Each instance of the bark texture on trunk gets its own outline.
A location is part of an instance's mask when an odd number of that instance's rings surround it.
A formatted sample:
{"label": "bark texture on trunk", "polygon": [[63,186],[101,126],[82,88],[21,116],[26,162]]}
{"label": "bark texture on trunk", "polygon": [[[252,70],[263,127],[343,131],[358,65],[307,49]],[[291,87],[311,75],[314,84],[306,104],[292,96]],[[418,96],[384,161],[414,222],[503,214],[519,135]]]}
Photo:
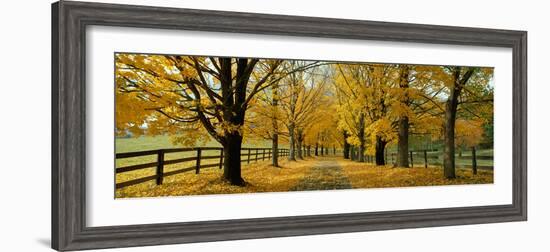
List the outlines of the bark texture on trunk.
{"label": "bark texture on trunk", "polygon": [[409,167],[408,155],[409,149],[409,145],[408,141],[409,135],[409,122],[408,117],[404,116],[403,116],[399,119],[398,140],[398,166],[401,167]]}
{"label": "bark texture on trunk", "polygon": [[350,145],[347,141],[347,139],[349,136],[347,132],[345,130],[343,133],[344,138],[343,151],[344,160],[345,159],[350,159]]}
{"label": "bark texture on trunk", "polygon": [[303,132],[301,128],[298,128],[296,133],[297,137],[296,141],[297,145],[297,158],[302,159],[303,159],[303,143],[304,137]]}
{"label": "bark texture on trunk", "polygon": [[297,158],[302,159],[303,159],[302,141],[301,143],[301,141],[297,141]]}
{"label": "bark texture on trunk", "polygon": [[444,156],[443,154],[444,162],[444,176],[450,179],[456,177],[455,170],[455,126],[456,118],[457,96],[454,100],[452,95],[446,103],[445,121],[444,134]]}
{"label": "bark texture on trunk", "polygon": [[455,129],[456,117],[460,94],[462,90],[474,72],[474,68],[470,68],[463,74],[461,74],[463,68],[459,67],[453,67],[453,80],[454,82],[450,90],[449,96],[445,104],[445,114],[444,137],[444,153],[443,157],[444,175],[447,179],[452,179],[456,177],[455,170]]}
{"label": "bark texture on trunk", "polygon": [[382,137],[378,136],[376,137],[375,154],[375,159],[376,165],[385,165],[384,154],[385,147],[387,143],[387,142],[382,139]]}
{"label": "bark texture on trunk", "polygon": [[358,136],[360,143],[359,149],[358,152],[358,156],[359,162],[365,162],[365,153],[364,155],[365,149],[365,144],[366,140],[365,137],[365,114],[361,113],[360,115],[359,122],[359,131]]}
{"label": "bark texture on trunk", "polygon": [[278,134],[276,133],[274,133],[272,139],[272,166],[277,167],[279,167],[278,160]]}
{"label": "bark texture on trunk", "polygon": [[477,164],[476,153],[476,149],[475,147],[471,147],[472,153],[472,173],[475,175],[477,175]]}
{"label": "bark texture on trunk", "polygon": [[314,155],[317,156],[318,156],[318,152],[319,146],[317,142],[315,145]]}
{"label": "bark texture on trunk", "polygon": [[[409,162],[407,157],[409,150],[409,145],[408,141],[409,135],[409,119],[407,115],[400,115],[398,125],[398,146],[397,165],[401,167],[409,167]],[[409,85],[410,65],[401,65],[401,70],[399,86],[404,93],[400,101],[404,106],[409,106],[409,100],[407,90],[408,92]]]}
{"label": "bark texture on trunk", "polygon": [[[246,106],[247,85],[255,62],[244,58],[239,58],[235,59],[236,63],[235,75],[233,79],[233,64],[231,58],[220,58],[219,62],[220,66],[220,76],[221,90],[223,101],[223,121],[234,126],[241,127],[244,125]],[[218,140],[224,148],[224,171],[223,178],[230,182],[230,184],[241,186],[245,185],[245,181],[241,178],[241,150],[243,137],[238,131],[231,129],[225,129],[223,136],[216,136]],[[201,94],[196,90],[192,90],[195,96],[200,97]],[[214,131],[212,126],[206,128],[209,132]],[[201,121],[205,126],[207,125],[201,117]],[[198,113],[201,114],[200,110]]]}
{"label": "bark texture on trunk", "polygon": [[289,161],[296,161],[295,154],[296,141],[295,136],[295,126],[293,122],[292,121],[289,125],[288,129],[289,131],[289,153],[290,151],[288,158]]}
{"label": "bark texture on trunk", "polygon": [[279,155],[278,154],[278,135],[279,137],[278,130],[278,85],[279,84],[275,83],[272,88],[273,95],[272,108],[273,109],[272,122],[273,133],[272,138],[272,166],[277,167],[279,167],[278,160]]}
{"label": "bark texture on trunk", "polygon": [[242,140],[242,136],[237,133],[226,136],[226,144],[222,147],[224,147],[224,159],[223,166],[224,172],[223,177],[233,185],[237,185],[241,186],[245,184],[241,176],[241,160],[240,158],[241,154]]}

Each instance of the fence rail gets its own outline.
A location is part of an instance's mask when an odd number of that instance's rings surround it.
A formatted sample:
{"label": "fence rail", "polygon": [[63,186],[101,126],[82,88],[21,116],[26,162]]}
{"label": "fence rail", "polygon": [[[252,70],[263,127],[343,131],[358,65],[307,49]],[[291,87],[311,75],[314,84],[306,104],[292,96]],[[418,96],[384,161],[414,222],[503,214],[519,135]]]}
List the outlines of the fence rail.
{"label": "fence rail", "polygon": [[[459,168],[471,168],[476,175],[478,169],[485,170],[493,170],[493,165],[479,165],[478,162],[480,160],[486,161],[493,160],[494,156],[490,155],[477,155],[476,148],[471,148],[471,154],[469,155],[455,156],[455,161],[455,166]],[[443,165],[443,154],[436,155],[428,152],[432,152],[435,150],[415,150],[409,151],[408,160],[409,158],[409,163],[413,168],[415,164],[418,165],[423,165],[426,169],[430,165]],[[397,153],[390,153],[391,163],[397,162]],[[469,164],[462,164],[456,163],[456,161],[469,161]],[[388,157],[388,153],[386,153],[386,162],[390,164],[390,160]]]}
{"label": "fence rail", "polygon": [[[119,167],[114,170],[116,174],[129,172],[143,169],[154,168],[156,167],[154,175],[139,178],[123,182],[116,183],[116,189],[147,182],[155,179],[157,185],[161,185],[165,177],[171,176],[186,172],[195,171],[196,174],[199,174],[201,169],[217,167],[222,170],[224,158],[223,148],[211,147],[196,147],[194,148],[178,148],[151,150],[132,152],[120,153],[116,153],[115,158],[120,159],[148,156],[152,156],[156,155],[158,161]],[[241,148],[241,163],[244,162],[248,163],[263,160],[269,160],[273,154],[271,148]],[[194,165],[170,171],[165,172],[163,168],[167,165],[190,162],[195,161]],[[195,152],[195,156],[166,160],[165,159],[167,153],[184,153],[187,152]],[[278,149],[278,157],[284,157],[289,155],[289,149]],[[219,155],[203,155],[203,151],[219,151]],[[217,158],[219,162],[204,164],[200,162],[204,160],[212,160]]]}

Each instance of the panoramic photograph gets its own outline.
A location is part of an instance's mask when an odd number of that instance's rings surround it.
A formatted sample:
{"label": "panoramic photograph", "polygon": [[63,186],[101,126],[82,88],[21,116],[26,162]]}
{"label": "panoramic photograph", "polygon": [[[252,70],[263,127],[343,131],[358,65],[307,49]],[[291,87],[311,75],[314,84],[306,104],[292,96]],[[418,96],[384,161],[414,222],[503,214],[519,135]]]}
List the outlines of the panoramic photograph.
{"label": "panoramic photograph", "polygon": [[115,165],[114,170],[115,198],[129,198],[244,193],[276,192],[481,184],[493,184],[493,99],[495,86],[492,67],[329,61],[132,53],[114,53],[115,79]]}

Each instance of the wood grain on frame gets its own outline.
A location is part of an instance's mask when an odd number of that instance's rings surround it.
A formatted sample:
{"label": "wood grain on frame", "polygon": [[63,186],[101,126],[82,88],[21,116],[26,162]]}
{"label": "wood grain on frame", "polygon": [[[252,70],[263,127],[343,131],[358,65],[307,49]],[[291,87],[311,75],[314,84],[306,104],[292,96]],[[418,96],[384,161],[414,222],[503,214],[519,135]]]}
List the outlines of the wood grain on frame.
{"label": "wood grain on frame", "polygon": [[[410,228],[515,221],[527,220],[527,31],[517,31],[411,24],[258,14],[169,8],[62,1],[52,4],[52,248],[59,250],[71,250],[153,245],[243,239]],[[100,227],[86,227],[85,172],[86,168],[85,87],[85,30],[87,25],[96,25],[206,31],[369,40],[447,44],[513,48],[513,161],[512,204],[507,205],[376,212],[211,221]]]}

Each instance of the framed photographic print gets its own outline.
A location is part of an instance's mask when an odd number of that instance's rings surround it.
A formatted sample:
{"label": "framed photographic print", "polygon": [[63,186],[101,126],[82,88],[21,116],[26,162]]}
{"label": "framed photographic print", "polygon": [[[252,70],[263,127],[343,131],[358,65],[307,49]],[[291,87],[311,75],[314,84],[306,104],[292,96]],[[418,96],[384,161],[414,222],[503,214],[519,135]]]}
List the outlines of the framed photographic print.
{"label": "framed photographic print", "polygon": [[335,233],[527,220],[527,48],[527,32],[516,31],[274,15],[63,1],[52,4],[52,247],[59,251]]}

